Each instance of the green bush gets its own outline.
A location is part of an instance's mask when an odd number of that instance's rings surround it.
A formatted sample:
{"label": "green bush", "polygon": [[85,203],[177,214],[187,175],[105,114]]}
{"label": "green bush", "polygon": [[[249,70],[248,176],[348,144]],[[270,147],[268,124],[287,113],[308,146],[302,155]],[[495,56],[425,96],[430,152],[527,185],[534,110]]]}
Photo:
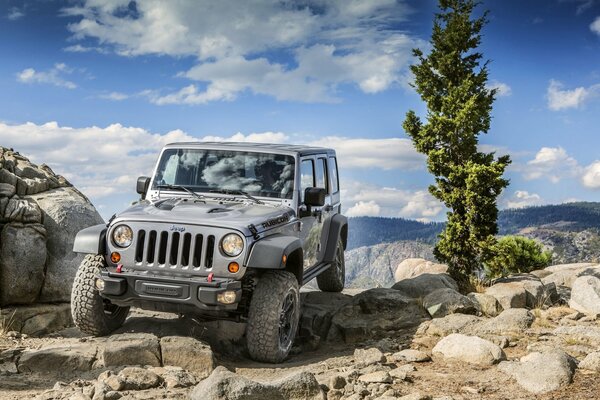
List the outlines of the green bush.
{"label": "green bush", "polygon": [[516,236],[506,236],[499,239],[496,244],[491,247],[491,256],[485,264],[485,271],[487,278],[494,279],[517,273],[526,273],[538,269],[547,267],[552,261],[552,254],[548,251],[544,251],[541,245],[534,240]]}

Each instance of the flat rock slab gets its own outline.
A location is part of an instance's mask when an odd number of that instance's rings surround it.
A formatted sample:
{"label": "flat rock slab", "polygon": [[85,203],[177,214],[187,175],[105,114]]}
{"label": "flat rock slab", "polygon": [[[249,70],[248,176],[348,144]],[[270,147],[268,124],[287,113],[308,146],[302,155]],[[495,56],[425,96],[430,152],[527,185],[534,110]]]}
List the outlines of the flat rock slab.
{"label": "flat rock slab", "polygon": [[161,353],[158,338],[154,335],[142,333],[134,333],[130,334],[124,334],[114,335],[106,342],[102,351],[102,358],[104,365],[108,367],[113,366],[140,365],[157,366],[161,366]]}
{"label": "flat rock slab", "polygon": [[78,343],[69,345],[45,347],[39,350],[30,350],[23,352],[18,362],[18,368],[19,372],[31,372],[49,374],[56,374],[63,372],[87,371],[91,370],[96,359],[97,350],[96,346],[86,343]]}
{"label": "flat rock slab", "polygon": [[423,305],[431,316],[433,318],[439,318],[451,314],[459,313],[466,314],[474,314],[476,310],[475,306],[469,298],[450,288],[442,288],[429,293],[423,300]]}
{"label": "flat rock slab", "polygon": [[426,323],[428,324],[424,332],[429,335],[443,337],[453,333],[465,332],[473,326],[480,322],[482,319],[473,315],[457,314],[452,314],[442,318],[438,318]]}
{"label": "flat rock slab", "polygon": [[538,394],[545,393],[558,389],[571,383],[576,366],[576,361],[560,349],[543,353],[535,352],[521,358],[519,362],[504,362],[499,365],[500,370],[513,377],[520,386],[529,392]]}
{"label": "flat rock slab", "polygon": [[71,312],[69,303],[61,303],[57,304],[38,304],[23,306],[10,306],[0,310],[0,318],[11,321],[9,329],[32,336],[41,336],[50,333],[72,326]]}
{"label": "flat rock slab", "polygon": [[412,349],[406,349],[399,352],[395,353],[390,357],[393,361],[416,362],[426,362],[431,360],[430,356],[423,352],[418,350]]}
{"label": "flat rock slab", "polygon": [[216,366],[216,362],[211,347],[191,337],[169,336],[160,339],[160,343],[163,365],[168,366],[177,366],[194,373],[198,379],[203,379],[209,376]]}
{"label": "flat rock slab", "polygon": [[600,279],[595,276],[580,276],[573,282],[571,293],[571,298],[569,302],[569,306],[574,309],[587,314],[600,314]]}
{"label": "flat rock slab", "polygon": [[425,273],[409,279],[404,279],[399,281],[392,286],[392,288],[397,290],[412,298],[423,298],[435,290],[440,289],[449,288],[458,291],[458,286],[454,280],[447,274],[435,274]]}
{"label": "flat rock slab", "polygon": [[473,332],[476,334],[492,334],[496,335],[511,334],[515,334],[519,335],[524,333],[524,331],[530,327],[535,319],[535,317],[526,309],[521,308],[519,309],[506,309],[498,316],[485,321],[474,327]]}
{"label": "flat rock slab", "polygon": [[452,334],[439,341],[437,345],[433,348],[432,353],[436,356],[440,356],[446,359],[455,360],[477,365],[488,366],[495,364],[507,358],[501,348],[493,343],[484,339],[474,336],[468,336],[460,334]]}

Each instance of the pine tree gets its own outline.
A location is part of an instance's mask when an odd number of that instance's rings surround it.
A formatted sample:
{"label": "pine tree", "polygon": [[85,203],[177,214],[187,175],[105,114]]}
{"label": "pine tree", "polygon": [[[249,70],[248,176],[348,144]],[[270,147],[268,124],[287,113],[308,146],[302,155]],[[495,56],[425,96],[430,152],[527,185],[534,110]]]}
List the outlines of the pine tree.
{"label": "pine tree", "polygon": [[496,90],[487,88],[489,62],[481,62],[483,56],[477,49],[481,42],[481,30],[487,22],[487,12],[478,18],[471,18],[477,3],[473,0],[439,0],[440,13],[435,15],[433,30],[430,42],[432,51],[427,56],[419,49],[412,50],[418,62],[411,67],[415,79],[413,85],[427,106],[427,120],[424,124],[414,111],[409,111],[403,124],[404,129],[411,138],[416,149],[427,156],[427,168],[435,178],[435,183],[429,187],[430,193],[445,204],[449,211],[447,215],[448,222],[434,250],[435,258],[449,265],[449,272],[463,288],[468,284],[470,275],[481,267],[496,242],[497,224],[497,198],[509,182],[502,177],[510,160],[509,156],[495,157],[495,153],[486,153],[478,150],[478,135],[487,133],[490,127],[492,106],[495,99]]}

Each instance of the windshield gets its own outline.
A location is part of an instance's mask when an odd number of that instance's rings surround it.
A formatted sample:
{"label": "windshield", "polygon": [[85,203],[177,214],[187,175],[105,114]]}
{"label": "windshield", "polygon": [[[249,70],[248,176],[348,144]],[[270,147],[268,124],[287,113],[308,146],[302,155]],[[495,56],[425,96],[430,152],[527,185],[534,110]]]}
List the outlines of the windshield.
{"label": "windshield", "polygon": [[183,186],[198,192],[208,192],[212,190],[222,190],[243,191],[255,196],[269,197],[283,199],[291,199],[293,195],[294,181],[294,157],[286,155],[222,150],[192,149],[167,149],[162,154],[152,187],[155,191],[159,186],[178,185]]}

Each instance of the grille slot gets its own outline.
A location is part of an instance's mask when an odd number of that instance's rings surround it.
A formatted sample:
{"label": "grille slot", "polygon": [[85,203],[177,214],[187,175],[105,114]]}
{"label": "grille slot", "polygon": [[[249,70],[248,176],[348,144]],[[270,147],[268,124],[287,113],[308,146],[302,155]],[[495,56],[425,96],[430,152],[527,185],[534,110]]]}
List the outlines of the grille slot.
{"label": "grille slot", "polygon": [[139,230],[136,234],[137,239],[135,244],[133,257],[136,264],[143,267],[157,267],[161,268],[166,267],[173,269],[179,268],[184,270],[190,268],[197,270],[201,268],[209,269],[213,267],[216,243],[216,239],[214,235],[205,236],[200,234],[153,230],[149,231],[145,230]]}

